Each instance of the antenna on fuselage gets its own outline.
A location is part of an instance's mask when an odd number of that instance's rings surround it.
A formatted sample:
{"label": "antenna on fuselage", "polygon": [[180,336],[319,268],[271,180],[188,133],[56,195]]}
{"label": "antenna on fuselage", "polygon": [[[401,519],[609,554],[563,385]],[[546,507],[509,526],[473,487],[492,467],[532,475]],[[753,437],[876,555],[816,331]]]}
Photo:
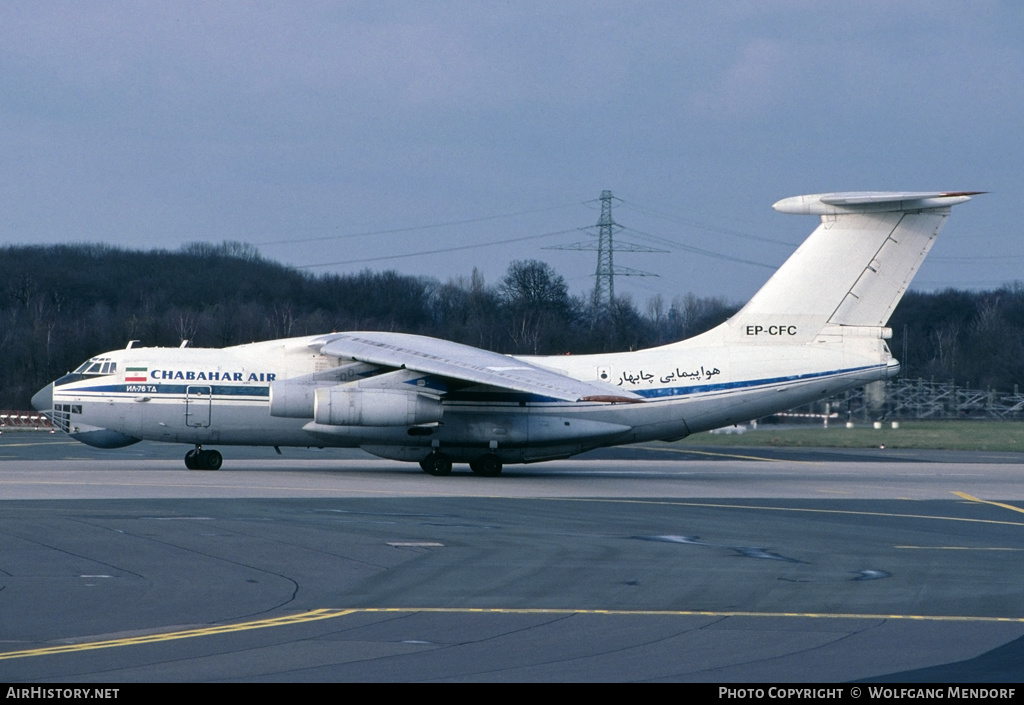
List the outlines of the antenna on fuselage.
{"label": "antenna on fuselage", "polygon": [[182,349],[188,347],[190,340],[188,339],[183,339],[179,347],[180,348]]}
{"label": "antenna on fuselage", "polygon": [[134,339],[133,340],[129,340],[127,344],[125,349],[132,349],[134,344],[141,341]]}

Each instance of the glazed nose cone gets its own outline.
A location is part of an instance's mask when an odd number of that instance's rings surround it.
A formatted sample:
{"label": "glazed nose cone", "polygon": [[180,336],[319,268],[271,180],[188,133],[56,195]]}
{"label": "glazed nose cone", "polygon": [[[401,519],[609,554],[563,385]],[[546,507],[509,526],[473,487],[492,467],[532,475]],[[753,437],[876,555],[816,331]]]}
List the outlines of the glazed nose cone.
{"label": "glazed nose cone", "polygon": [[53,407],[53,391],[54,385],[52,382],[40,390],[32,397],[31,402],[32,406],[38,411],[50,411]]}

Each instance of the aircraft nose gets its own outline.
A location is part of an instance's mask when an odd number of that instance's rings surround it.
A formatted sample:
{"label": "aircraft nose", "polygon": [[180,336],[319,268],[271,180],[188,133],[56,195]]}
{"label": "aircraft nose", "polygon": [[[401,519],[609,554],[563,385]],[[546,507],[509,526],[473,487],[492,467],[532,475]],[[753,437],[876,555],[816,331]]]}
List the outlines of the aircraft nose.
{"label": "aircraft nose", "polygon": [[40,390],[32,397],[31,402],[32,406],[38,411],[42,412],[52,410],[53,406],[53,393],[54,385],[52,382]]}

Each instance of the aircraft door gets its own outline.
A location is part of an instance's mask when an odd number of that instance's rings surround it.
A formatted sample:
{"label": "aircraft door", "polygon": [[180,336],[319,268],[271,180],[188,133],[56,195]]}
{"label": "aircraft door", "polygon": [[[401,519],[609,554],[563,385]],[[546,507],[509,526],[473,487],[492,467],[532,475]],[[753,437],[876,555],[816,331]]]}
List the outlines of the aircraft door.
{"label": "aircraft door", "polygon": [[209,427],[211,422],[212,390],[210,386],[187,386],[186,391],[186,397],[185,420],[186,426],[198,428],[203,427]]}

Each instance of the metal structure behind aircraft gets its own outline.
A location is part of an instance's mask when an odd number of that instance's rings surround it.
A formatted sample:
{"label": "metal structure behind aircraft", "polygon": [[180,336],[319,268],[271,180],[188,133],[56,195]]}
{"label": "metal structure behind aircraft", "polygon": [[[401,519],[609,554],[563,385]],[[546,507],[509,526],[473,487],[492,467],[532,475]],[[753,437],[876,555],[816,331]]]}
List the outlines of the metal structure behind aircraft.
{"label": "metal structure behind aircraft", "polygon": [[223,457],[204,445],[320,446],[359,447],[379,457],[418,462],[431,475],[447,475],[455,462],[467,462],[478,475],[498,475],[503,465],[566,458],[595,448],[659,439],[674,439],[780,411],[897,374],[899,367],[885,343],[892,333],[885,325],[954,206],[977,192],[882,193],[859,192],[797,196],[774,204],[779,212],[820,215],[821,224],[739,312],[715,329],[687,340],[638,352],[554,357],[508,356],[434,338],[386,332],[349,332],[263,342],[220,349],[131,347],[98,356],[36,393],[32,404],[72,437],[96,447],[115,448],[145,439],[195,445],[184,457],[190,469],[218,469]]}

